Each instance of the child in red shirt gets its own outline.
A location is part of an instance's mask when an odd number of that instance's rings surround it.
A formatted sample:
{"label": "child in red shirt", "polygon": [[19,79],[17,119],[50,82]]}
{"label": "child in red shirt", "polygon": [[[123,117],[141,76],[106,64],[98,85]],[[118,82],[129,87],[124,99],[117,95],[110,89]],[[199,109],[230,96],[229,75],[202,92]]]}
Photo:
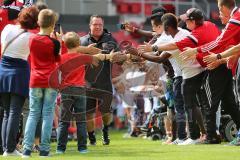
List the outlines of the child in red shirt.
{"label": "child in red shirt", "polygon": [[57,149],[56,153],[61,154],[65,152],[68,139],[68,130],[70,123],[71,119],[74,117],[76,121],[77,127],[77,131],[78,151],[81,153],[87,153],[87,146],[86,113],[86,104],[85,91],[84,86],[86,85],[85,80],[85,68],[84,63],[91,63],[97,60],[95,57],[78,53],[78,48],[80,44],[79,40],[79,36],[74,32],[68,32],[64,37],[64,42],[68,50],[68,53],[61,56],[61,62],[59,66],[62,72],[61,89],[62,87],[61,94],[61,109],[60,120],[58,129],[59,133],[57,141]]}
{"label": "child in red shirt", "polygon": [[48,82],[51,72],[56,68],[56,63],[60,58],[59,54],[60,46],[60,42],[50,37],[50,35],[53,31],[56,21],[56,14],[53,10],[45,9],[39,13],[38,19],[38,23],[40,28],[40,32],[38,34],[34,34],[30,39],[29,45],[30,45],[31,64],[30,87],[30,91],[29,95],[30,103],[29,108],[30,110],[26,125],[23,144],[23,158],[30,157],[33,144],[34,144],[34,140],[37,123],[42,116],[42,128],[40,148],[40,156],[45,157],[49,157],[50,145],[50,141],[52,130],[55,103],[57,95],[57,91],[49,86]]}

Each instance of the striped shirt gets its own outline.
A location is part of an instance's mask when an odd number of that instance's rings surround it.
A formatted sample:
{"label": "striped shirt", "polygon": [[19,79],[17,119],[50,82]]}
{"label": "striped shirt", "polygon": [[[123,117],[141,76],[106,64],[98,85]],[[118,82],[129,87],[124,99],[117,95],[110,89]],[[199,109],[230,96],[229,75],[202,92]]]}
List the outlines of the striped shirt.
{"label": "striped shirt", "polygon": [[[191,31],[191,34],[189,35],[184,39],[177,42],[175,43],[182,52],[186,47],[196,48],[195,47],[201,46],[208,43],[213,41],[214,40],[220,35],[220,31],[216,25],[211,22],[207,21],[205,21],[202,25],[198,27]],[[203,61],[203,57],[205,56],[202,52],[198,52],[197,57],[196,57],[198,61],[202,66],[206,66],[206,65]]]}

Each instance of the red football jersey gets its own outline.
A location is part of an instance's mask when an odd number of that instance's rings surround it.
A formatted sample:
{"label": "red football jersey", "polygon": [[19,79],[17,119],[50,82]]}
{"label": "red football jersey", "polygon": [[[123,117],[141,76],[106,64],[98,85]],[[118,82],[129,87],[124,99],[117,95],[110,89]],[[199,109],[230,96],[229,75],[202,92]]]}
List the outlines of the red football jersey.
{"label": "red football jersey", "polygon": [[56,67],[56,62],[59,60],[60,56],[58,55],[60,50],[60,44],[58,40],[53,39],[48,36],[36,34],[31,36],[29,43],[30,47],[30,56],[31,68],[30,83],[30,87],[33,88],[49,88],[49,84],[48,83],[50,74]]}

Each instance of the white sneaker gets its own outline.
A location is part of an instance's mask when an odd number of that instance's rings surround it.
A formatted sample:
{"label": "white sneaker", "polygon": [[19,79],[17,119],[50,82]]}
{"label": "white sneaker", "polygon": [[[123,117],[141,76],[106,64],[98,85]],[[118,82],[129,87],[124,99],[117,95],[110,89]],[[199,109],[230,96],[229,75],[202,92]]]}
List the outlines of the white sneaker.
{"label": "white sneaker", "polygon": [[186,140],[181,140],[178,138],[170,144],[175,145],[179,145],[185,141]]}
{"label": "white sneaker", "polygon": [[32,157],[29,155],[22,155],[22,158],[25,159]]}
{"label": "white sneaker", "polygon": [[189,138],[186,140],[182,143],[178,144],[179,145],[191,145],[199,143],[199,142],[198,138],[197,140],[194,140],[190,138]]}
{"label": "white sneaker", "polygon": [[13,152],[6,152],[6,150],[3,154],[4,157],[11,156],[22,156],[22,153],[21,153],[15,149]]}

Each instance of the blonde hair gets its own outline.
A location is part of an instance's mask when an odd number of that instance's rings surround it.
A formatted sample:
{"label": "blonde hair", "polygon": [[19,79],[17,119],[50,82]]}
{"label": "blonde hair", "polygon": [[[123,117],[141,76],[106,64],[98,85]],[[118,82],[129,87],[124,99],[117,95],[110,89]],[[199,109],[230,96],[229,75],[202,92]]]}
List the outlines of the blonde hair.
{"label": "blonde hair", "polygon": [[57,16],[55,12],[53,10],[49,9],[44,9],[40,11],[38,18],[38,23],[41,28],[47,28],[55,25],[55,24],[57,20]]}
{"label": "blonde hair", "polygon": [[70,49],[77,47],[80,45],[80,39],[77,33],[75,32],[67,32],[64,36],[64,42],[67,48]]}

